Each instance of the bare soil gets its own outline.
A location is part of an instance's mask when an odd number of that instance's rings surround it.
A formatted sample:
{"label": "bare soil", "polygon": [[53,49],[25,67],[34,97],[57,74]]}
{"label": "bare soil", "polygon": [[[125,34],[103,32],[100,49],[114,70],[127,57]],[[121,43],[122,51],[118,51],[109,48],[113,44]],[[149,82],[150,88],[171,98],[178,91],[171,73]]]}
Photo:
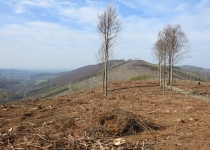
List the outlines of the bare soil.
{"label": "bare soil", "polygon": [[[63,96],[59,96],[54,98],[41,100],[28,100],[20,102],[14,102],[0,108],[0,149],[76,149],[126,149],[146,150],[167,149],[184,149],[195,150],[199,149],[206,150],[210,149],[210,106],[209,102],[187,96],[181,93],[167,90],[165,95],[162,95],[162,91],[155,80],[149,80],[147,81],[127,81],[111,82],[109,85],[109,93],[108,97],[104,97],[100,87],[91,89],[85,91]],[[197,85],[192,82],[180,81],[176,81],[175,85],[180,88],[186,88],[197,92],[202,89],[206,90],[210,90],[210,86],[204,86],[203,84]],[[117,145],[114,141],[120,137],[123,142]]]}
{"label": "bare soil", "polygon": [[210,98],[210,83],[202,82],[190,81],[176,80],[174,86],[176,86],[184,90],[189,91],[193,94],[200,95],[205,97]]}

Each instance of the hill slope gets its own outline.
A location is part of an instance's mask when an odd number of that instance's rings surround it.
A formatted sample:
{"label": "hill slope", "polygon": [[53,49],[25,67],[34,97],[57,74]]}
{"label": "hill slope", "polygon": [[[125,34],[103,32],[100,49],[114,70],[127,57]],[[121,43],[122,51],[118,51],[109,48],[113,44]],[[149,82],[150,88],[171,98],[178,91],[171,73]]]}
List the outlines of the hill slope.
{"label": "hill slope", "polygon": [[[34,96],[39,98],[41,97],[54,96],[57,94],[63,93],[65,90],[65,94],[81,90],[100,85],[102,83],[102,79],[101,70],[102,64],[98,64],[96,65],[91,65],[85,66],[69,72],[61,73],[59,77],[48,80],[48,82],[45,82],[38,85],[34,85],[33,89],[29,91],[28,90],[29,95]],[[131,60],[127,61],[121,60],[113,60],[109,63],[108,74],[108,80],[109,82],[114,81],[126,80],[140,75],[144,75],[149,76],[155,78],[157,77],[157,65],[143,61],[144,60]],[[194,72],[190,72],[176,67],[174,69],[174,77],[179,79],[205,81],[205,77],[201,75]],[[166,77],[167,75],[167,70],[166,72]]]}
{"label": "hill slope", "polygon": [[201,67],[192,66],[188,65],[184,65],[180,66],[176,66],[184,70],[194,72],[204,73],[207,72],[209,73],[210,71],[210,69],[206,69]]}
{"label": "hill slope", "polygon": [[[209,149],[210,145],[210,128],[209,124],[210,120],[209,116],[210,112],[210,103],[200,100],[175,92],[166,91],[166,95],[162,96],[162,91],[154,80],[150,81],[121,81],[109,83],[109,92],[108,97],[104,97],[99,87],[68,95],[55,97],[56,98],[41,100],[31,100],[13,103],[9,103],[5,106],[0,107],[0,149],[4,150],[11,149],[73,149],[77,150],[84,149],[112,149],[114,150],[121,149],[184,149],[188,150],[195,149]],[[180,81],[184,85],[188,84],[190,87],[199,85],[189,85],[193,82]],[[117,145],[117,140],[121,140],[123,143]],[[197,88],[203,88],[201,83]],[[178,87],[179,82],[176,82]]]}
{"label": "hill slope", "polygon": [[[20,81],[14,80],[4,80],[0,81],[0,89],[1,91],[9,93],[4,99],[8,99],[12,92],[15,91],[16,99],[27,98],[45,98],[50,96],[54,96],[60,94],[66,94],[77,91],[82,90],[101,85],[102,81],[101,71],[102,69],[102,64],[98,64],[94,65],[90,65],[86,66],[67,72],[56,74],[42,73],[36,74],[32,74],[25,79]],[[108,68],[108,82],[115,81],[134,79],[147,78],[147,76],[150,78],[157,78],[157,65],[141,60],[131,60],[127,61],[121,60],[110,60]],[[203,74],[193,71],[188,71],[189,67],[183,66],[185,67],[174,67],[174,77],[179,79],[190,80],[205,81],[209,81],[210,74]],[[0,93],[1,97],[5,97],[5,93]],[[24,75],[29,75],[28,72],[22,72],[26,74]],[[194,67],[198,70],[202,70],[203,69]],[[168,72],[168,70],[166,70],[166,77]]]}

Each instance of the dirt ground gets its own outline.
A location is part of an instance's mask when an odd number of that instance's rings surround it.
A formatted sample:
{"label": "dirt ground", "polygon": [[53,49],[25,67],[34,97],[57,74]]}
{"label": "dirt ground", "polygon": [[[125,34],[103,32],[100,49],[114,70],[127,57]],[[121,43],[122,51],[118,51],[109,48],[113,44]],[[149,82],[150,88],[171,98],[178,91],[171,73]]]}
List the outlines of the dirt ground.
{"label": "dirt ground", "polygon": [[[123,149],[128,150],[132,149],[141,150],[171,150],[176,149],[195,150],[199,149],[206,150],[210,149],[210,106],[209,102],[190,97],[175,91],[171,92],[167,90],[165,95],[162,95],[162,91],[155,80],[146,81],[127,81],[111,82],[109,85],[109,93],[108,97],[104,97],[100,87],[91,89],[81,92],[49,99],[39,100],[28,100],[20,102],[9,103],[0,107],[0,149],[68,149],[94,149],[114,149]],[[210,86],[199,85],[195,83],[186,81],[176,81],[174,84],[180,88],[186,88],[198,92],[201,90],[210,90]]]}
{"label": "dirt ground", "polygon": [[210,98],[210,83],[201,82],[191,81],[175,80],[175,86],[176,86],[182,89],[190,91],[194,94],[201,95],[205,97]]}

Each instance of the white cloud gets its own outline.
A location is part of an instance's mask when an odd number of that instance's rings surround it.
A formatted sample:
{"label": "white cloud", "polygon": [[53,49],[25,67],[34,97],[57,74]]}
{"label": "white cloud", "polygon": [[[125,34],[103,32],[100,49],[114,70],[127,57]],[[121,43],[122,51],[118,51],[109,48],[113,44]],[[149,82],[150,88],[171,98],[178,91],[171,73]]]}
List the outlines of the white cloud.
{"label": "white cloud", "polygon": [[118,0],[118,1],[126,6],[134,9],[138,8],[138,6],[134,4],[136,3],[134,2],[133,2],[125,0]]}
{"label": "white cloud", "polygon": [[88,24],[92,24],[90,25],[96,26],[97,18],[97,11],[89,7],[82,7],[78,8],[69,7],[69,8],[62,9],[64,8],[62,8],[58,10],[60,15],[62,15],[60,16],[66,19],[64,20],[68,22],[68,20],[74,19],[77,23],[82,24],[86,23]]}
{"label": "white cloud", "polygon": [[[1,19],[0,26],[0,47],[3,49],[1,53],[0,65],[11,67],[25,66],[25,68],[29,68],[33,66],[39,66],[43,68],[60,68],[77,67],[93,63],[95,63],[94,52],[99,48],[100,42],[96,27],[97,21],[97,13],[101,13],[107,4],[105,1],[93,0],[72,1],[62,0],[11,0],[3,3],[8,3],[18,15],[14,14],[0,15]],[[182,2],[173,0],[171,1],[163,0],[159,1],[151,0],[135,0],[131,1],[119,0],[113,2],[117,7],[122,23],[123,29],[120,36],[119,43],[114,49],[119,59],[140,58],[147,61],[152,61],[151,50],[153,44],[156,40],[157,31],[163,28],[165,24],[180,24],[188,37],[192,45],[191,54],[192,58],[185,61],[184,62],[194,65],[198,64],[206,68],[207,64],[197,60],[197,52],[200,53],[199,57],[203,57],[202,61],[209,62],[207,57],[210,45],[210,21],[209,17],[210,11],[209,1],[203,0],[199,2],[195,1],[190,2],[188,1]],[[5,63],[12,60],[19,63]],[[121,4],[127,6],[121,9]],[[44,18],[39,18],[43,14]],[[126,10],[126,16],[123,15]],[[125,9],[127,7],[132,9]]]}
{"label": "white cloud", "polygon": [[[98,2],[91,1],[89,0],[80,5],[74,2],[69,1],[49,0],[13,0],[13,1],[9,3],[14,9],[14,12],[18,14],[22,14],[26,12],[29,12],[34,11],[34,8],[39,9],[43,9],[46,13],[52,13],[63,21],[70,22],[73,20],[80,24],[86,23],[89,24],[94,25],[96,24],[97,16],[97,12],[100,12],[102,9],[102,3]],[[37,11],[32,13],[39,13],[38,9]]]}
{"label": "white cloud", "polygon": [[201,9],[201,10],[207,6],[209,6],[206,4],[210,4],[209,0],[201,0],[196,6],[197,9]]}
{"label": "white cloud", "polygon": [[14,12],[18,14],[23,13],[30,10],[32,7],[36,7],[47,8],[52,6],[56,4],[55,3],[53,0],[10,0],[12,1],[8,2],[10,6],[11,5],[14,9]]}
{"label": "white cloud", "polygon": [[[39,66],[43,69],[46,68],[56,68],[72,66],[77,67],[85,65],[91,63],[91,59],[93,59],[94,51],[98,48],[98,44],[97,33],[80,30],[76,30],[72,31],[71,30],[59,25],[42,22],[30,22],[23,25],[12,24],[4,27],[5,28],[0,28],[0,33],[1,37],[0,47],[4,47],[1,54],[2,59],[0,61],[1,67],[6,67],[10,68],[15,65],[17,68],[23,67],[27,69],[31,67],[32,68]],[[17,67],[14,63],[10,63],[7,61],[18,62]],[[83,55],[87,58],[82,60],[80,59]],[[6,66],[4,62],[8,62]],[[69,65],[73,63],[75,65]]]}
{"label": "white cloud", "polygon": [[15,12],[16,14],[20,14],[26,11],[24,10],[26,9],[19,7],[17,8],[16,8]]}
{"label": "white cloud", "polygon": [[[117,0],[121,3],[128,7],[136,10],[137,11],[141,12],[142,15],[156,16],[160,16],[160,13],[162,17],[163,16],[168,16],[169,14],[178,13],[182,12],[187,10],[190,4],[186,2],[182,2],[174,0],[169,1],[165,0],[158,0],[160,1],[154,0],[135,0],[131,1],[121,0]],[[164,15],[161,14],[165,13]]]}
{"label": "white cloud", "polygon": [[[207,68],[208,64],[197,60],[203,55],[203,60],[207,62],[209,60],[206,56],[208,52],[208,48],[210,43],[210,20],[207,19],[210,13],[209,8],[204,8],[196,12],[188,10],[191,6],[187,4],[183,4],[179,3],[175,8],[174,12],[179,12],[170,14],[170,16],[165,18],[163,14],[159,17],[149,17],[147,18],[136,15],[130,16],[126,18],[123,18],[123,26],[122,41],[120,46],[118,46],[117,51],[120,56],[125,56],[128,60],[129,56],[131,58],[135,56],[145,60],[154,62],[150,52],[153,44],[156,40],[156,36],[159,29],[160,31],[167,23],[174,24],[180,24],[189,39],[192,48],[190,53],[191,57],[190,59],[187,59],[179,63],[181,64],[185,63],[191,65],[195,65],[202,66]],[[200,55],[201,56],[197,57],[197,53],[199,51]],[[187,11],[184,11],[185,8],[188,8]],[[145,4],[147,3],[149,7],[149,3],[145,2]],[[123,49],[125,51],[119,51]]]}
{"label": "white cloud", "polygon": [[45,0],[35,0],[31,1],[30,0],[26,1],[20,1],[19,5],[21,6],[25,6],[38,7],[42,7],[46,8],[50,6],[50,3],[53,1]]}

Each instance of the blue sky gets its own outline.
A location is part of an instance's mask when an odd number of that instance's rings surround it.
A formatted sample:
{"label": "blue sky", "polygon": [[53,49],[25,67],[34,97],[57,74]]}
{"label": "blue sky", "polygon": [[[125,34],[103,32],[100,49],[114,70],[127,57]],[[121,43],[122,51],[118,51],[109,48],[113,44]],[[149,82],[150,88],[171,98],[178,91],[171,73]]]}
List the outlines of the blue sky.
{"label": "blue sky", "polygon": [[32,70],[45,69],[51,69],[69,70],[91,64],[96,64],[95,53],[100,46],[100,40],[97,31],[97,15],[103,12],[109,2],[112,2],[117,8],[122,25],[122,29],[118,44],[114,49],[115,53],[114,58],[117,59],[136,59],[136,58],[155,63],[151,54],[152,45],[157,40],[157,32],[163,28],[167,24],[180,24],[187,36],[191,44],[191,50],[190,54],[191,58],[186,59],[177,65],[192,65],[210,69],[210,0],[169,0],[114,0],[26,0],[0,0],[0,68],[11,69],[28,69]]}

